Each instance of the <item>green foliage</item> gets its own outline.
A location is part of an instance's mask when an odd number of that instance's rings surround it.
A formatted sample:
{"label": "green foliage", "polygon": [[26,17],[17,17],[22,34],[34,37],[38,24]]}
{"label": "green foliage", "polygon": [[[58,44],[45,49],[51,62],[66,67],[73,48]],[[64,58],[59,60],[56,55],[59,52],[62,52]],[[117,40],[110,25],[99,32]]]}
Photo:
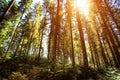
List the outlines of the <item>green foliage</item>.
{"label": "green foliage", "polygon": [[[1,0],[0,3],[0,11],[4,11],[4,7],[5,9],[8,4],[6,0]],[[1,15],[1,14],[0,13],[0,15]]]}
{"label": "green foliage", "polygon": [[[15,26],[18,22],[20,14],[19,11],[18,6],[19,5],[15,3],[12,7],[10,11],[9,10],[9,14],[6,15],[3,22],[1,23],[0,24],[0,55],[2,55],[4,53],[8,43],[9,43],[11,37],[14,30]],[[1,10],[0,8],[1,13],[4,12],[4,11],[8,5],[9,3],[8,4],[9,0],[8,2],[5,0],[1,0],[3,1],[0,1],[2,3]],[[1,17],[3,15],[1,14],[0,14]]]}
{"label": "green foliage", "polygon": [[89,67],[87,68],[85,68],[81,66],[76,65],[74,69],[70,65],[65,67],[65,69],[61,68],[60,68],[62,64],[63,63],[57,62],[58,63],[56,67],[56,71],[54,72],[51,71],[51,67],[49,65],[52,63],[48,63],[47,59],[45,58],[41,58],[38,60],[37,58],[36,60],[29,56],[26,57],[17,57],[5,60],[3,63],[0,64],[3,66],[0,66],[0,78],[9,78],[9,80],[29,80],[27,79],[32,80],[119,80],[120,78],[120,73],[119,69],[110,67],[108,68],[103,69],[99,70],[96,70]]}
{"label": "green foliage", "polygon": [[76,66],[75,69],[71,68],[69,68],[65,71],[66,72],[61,75],[65,77],[62,77],[65,79],[59,79],[62,80],[89,80],[90,79],[97,80],[101,78],[98,74],[99,74],[97,71],[91,68],[87,68],[85,69],[84,67]]}
{"label": "green foliage", "polygon": [[120,69],[113,67],[110,67],[100,70],[100,74],[107,80],[120,80]]}
{"label": "green foliage", "polygon": [[24,78],[26,77],[19,72],[14,72],[9,76],[9,80],[29,80],[26,78]]}
{"label": "green foliage", "polygon": [[67,68],[65,71],[57,69],[56,72],[47,71],[43,69],[43,71],[41,71],[36,75],[34,77],[35,80],[104,80],[99,73],[99,72],[91,68],[85,69],[84,67],[76,66],[75,69],[71,68]]}

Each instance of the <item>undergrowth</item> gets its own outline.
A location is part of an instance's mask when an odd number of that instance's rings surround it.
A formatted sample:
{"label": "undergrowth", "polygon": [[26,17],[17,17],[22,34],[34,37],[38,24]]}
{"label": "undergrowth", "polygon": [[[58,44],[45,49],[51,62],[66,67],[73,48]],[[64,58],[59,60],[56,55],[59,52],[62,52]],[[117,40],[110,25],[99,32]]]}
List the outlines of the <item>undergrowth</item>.
{"label": "undergrowth", "polygon": [[3,78],[10,80],[120,80],[120,70],[118,68],[112,67],[105,68],[100,70],[96,70],[89,67],[90,68],[85,68],[81,66],[76,65],[74,69],[71,67],[70,66],[65,68],[61,68],[61,66],[57,66],[55,72],[51,71],[50,63],[44,58],[37,60],[30,59],[23,57],[25,58],[21,58],[17,57],[19,58],[15,57],[17,58],[9,59],[5,60],[4,62],[0,63],[0,80],[5,79]]}

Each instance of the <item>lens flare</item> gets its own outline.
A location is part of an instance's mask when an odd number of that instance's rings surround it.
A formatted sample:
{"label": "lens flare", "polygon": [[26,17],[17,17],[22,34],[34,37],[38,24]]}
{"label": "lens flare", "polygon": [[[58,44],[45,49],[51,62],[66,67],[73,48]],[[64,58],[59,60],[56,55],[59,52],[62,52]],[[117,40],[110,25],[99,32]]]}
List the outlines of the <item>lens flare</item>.
{"label": "lens flare", "polygon": [[81,13],[85,14],[83,15],[88,15],[89,11],[89,4],[88,0],[75,0],[74,4],[76,7],[77,8],[81,11]]}

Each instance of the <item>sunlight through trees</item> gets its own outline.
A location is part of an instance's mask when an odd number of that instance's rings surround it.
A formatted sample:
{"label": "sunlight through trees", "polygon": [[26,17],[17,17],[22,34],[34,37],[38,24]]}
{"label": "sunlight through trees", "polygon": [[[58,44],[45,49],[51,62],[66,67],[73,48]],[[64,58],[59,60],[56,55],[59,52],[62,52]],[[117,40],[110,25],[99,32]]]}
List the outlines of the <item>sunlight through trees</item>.
{"label": "sunlight through trees", "polygon": [[120,68],[120,18],[119,20],[120,15],[120,11],[119,0],[16,0],[1,0],[0,3],[0,63],[4,63],[6,61],[10,59],[23,58],[23,63],[25,59],[34,61],[32,62],[38,64],[35,62],[43,61],[40,59],[45,59],[46,62],[49,69],[48,71],[56,72],[58,70],[63,70],[63,71],[67,70],[68,66],[70,66],[74,69],[75,69],[77,65],[84,67],[85,69],[92,68],[99,71],[102,69],[109,67],[113,67]]}

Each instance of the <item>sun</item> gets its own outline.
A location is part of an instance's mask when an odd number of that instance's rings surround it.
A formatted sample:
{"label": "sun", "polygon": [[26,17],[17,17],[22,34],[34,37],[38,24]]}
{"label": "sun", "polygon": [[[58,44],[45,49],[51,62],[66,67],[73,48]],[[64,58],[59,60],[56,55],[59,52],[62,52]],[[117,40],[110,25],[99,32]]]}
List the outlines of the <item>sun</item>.
{"label": "sun", "polygon": [[75,0],[74,4],[76,8],[78,8],[81,12],[82,13],[85,15],[88,15],[89,11],[89,4],[88,0]]}

